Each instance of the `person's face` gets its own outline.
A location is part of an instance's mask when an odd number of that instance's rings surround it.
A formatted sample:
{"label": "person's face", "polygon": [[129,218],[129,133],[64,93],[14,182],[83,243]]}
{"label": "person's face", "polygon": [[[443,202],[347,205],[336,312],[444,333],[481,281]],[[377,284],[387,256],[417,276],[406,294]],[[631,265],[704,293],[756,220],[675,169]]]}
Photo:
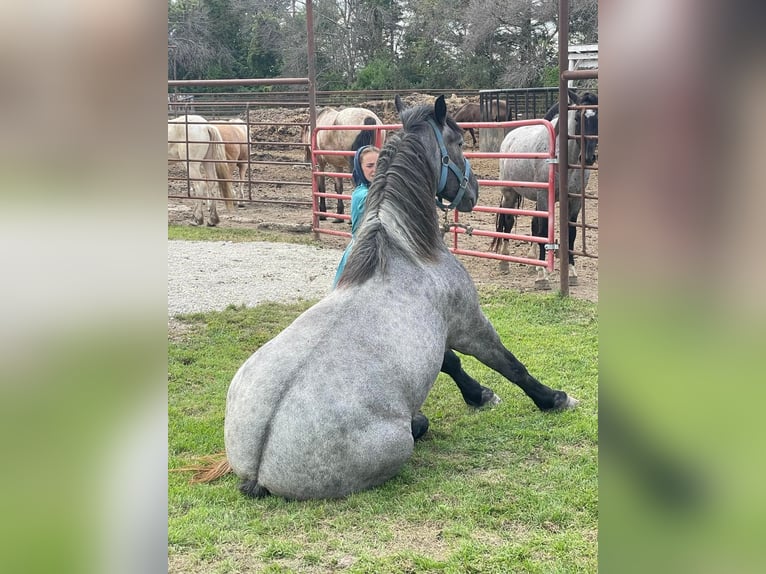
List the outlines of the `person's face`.
{"label": "person's face", "polygon": [[370,182],[373,180],[375,172],[376,163],[379,157],[379,153],[371,151],[363,155],[360,160],[362,171],[366,179]]}

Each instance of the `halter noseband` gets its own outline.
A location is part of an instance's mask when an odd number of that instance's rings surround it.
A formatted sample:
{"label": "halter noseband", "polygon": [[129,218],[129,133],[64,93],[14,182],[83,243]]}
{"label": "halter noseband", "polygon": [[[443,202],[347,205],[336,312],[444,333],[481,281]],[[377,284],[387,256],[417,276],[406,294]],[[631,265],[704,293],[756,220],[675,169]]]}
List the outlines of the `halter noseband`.
{"label": "halter noseband", "polygon": [[[435,198],[436,205],[443,210],[455,209],[461,201],[468,185],[471,169],[469,160],[465,157],[465,173],[452,161],[447,152],[442,136],[441,131],[433,119],[429,119],[428,122],[433,129],[441,152],[441,169],[439,182]],[[445,206],[441,199],[447,199],[443,194],[445,188],[448,175],[448,169],[452,171],[461,183],[456,196],[449,204]]]}

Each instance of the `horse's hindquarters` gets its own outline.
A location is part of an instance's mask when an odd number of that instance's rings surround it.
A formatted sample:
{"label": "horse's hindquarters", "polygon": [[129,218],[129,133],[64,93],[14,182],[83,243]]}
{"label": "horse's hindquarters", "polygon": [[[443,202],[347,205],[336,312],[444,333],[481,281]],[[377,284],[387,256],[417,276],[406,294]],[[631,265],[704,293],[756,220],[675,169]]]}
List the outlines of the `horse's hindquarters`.
{"label": "horse's hindquarters", "polygon": [[358,427],[343,426],[339,427],[318,426],[307,420],[297,421],[283,419],[275,422],[268,444],[264,450],[258,476],[258,483],[273,494],[292,499],[307,499],[338,498],[379,485],[397,474],[412,454],[413,442],[410,419],[386,420],[380,419],[364,422]]}

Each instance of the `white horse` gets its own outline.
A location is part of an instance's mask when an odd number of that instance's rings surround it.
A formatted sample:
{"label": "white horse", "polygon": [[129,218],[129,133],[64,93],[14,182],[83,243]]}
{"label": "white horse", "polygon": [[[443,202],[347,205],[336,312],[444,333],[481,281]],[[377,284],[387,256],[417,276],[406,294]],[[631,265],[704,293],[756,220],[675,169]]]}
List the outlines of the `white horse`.
{"label": "white horse", "polygon": [[[225,200],[226,207],[230,209],[233,205],[231,173],[227,163],[224,145],[219,130],[200,115],[184,115],[168,121],[168,161],[183,162],[196,194],[208,203],[209,214],[208,225],[213,227],[219,223],[215,200],[211,198],[211,180],[214,173],[222,196]],[[194,222],[200,226],[204,221],[201,203],[197,203],[193,213]]]}

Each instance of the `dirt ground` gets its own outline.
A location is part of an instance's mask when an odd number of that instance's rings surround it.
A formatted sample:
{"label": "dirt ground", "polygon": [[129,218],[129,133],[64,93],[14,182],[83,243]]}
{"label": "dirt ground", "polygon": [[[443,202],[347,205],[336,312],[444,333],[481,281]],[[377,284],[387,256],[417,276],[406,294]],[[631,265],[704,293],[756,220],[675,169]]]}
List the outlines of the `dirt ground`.
{"label": "dirt ground", "polygon": [[[249,192],[246,183],[245,195],[252,200],[231,211],[219,207],[220,227],[257,227],[299,233],[311,233],[310,187],[299,183],[311,183],[310,167],[303,158],[303,148],[280,145],[260,145],[256,142],[299,143],[301,127],[288,124],[308,122],[306,109],[275,108],[250,111],[250,121],[268,124],[251,126],[251,162],[283,162],[278,164],[268,163],[252,163],[250,179],[253,183]],[[477,285],[501,285],[523,291],[535,291],[536,267],[512,263],[508,272],[501,272],[498,260],[458,255]],[[598,258],[580,256],[575,258],[579,283],[570,287],[570,295],[592,301],[598,301]],[[587,225],[597,227],[585,231],[585,252],[598,256],[598,199],[587,199],[582,214]],[[168,198],[168,222],[176,224],[191,224],[191,199]],[[474,212],[460,215],[460,222],[470,225],[476,230],[494,231],[494,213]],[[479,179],[498,180],[498,160],[473,158],[471,164]],[[169,195],[187,195],[187,183],[179,179],[185,176],[183,166],[169,164]],[[489,253],[490,238],[458,234],[458,248]],[[360,105],[376,112],[384,123],[397,123],[392,104],[388,102],[366,102]],[[500,191],[496,186],[481,186],[479,205],[494,207],[500,204]],[[342,251],[348,240],[344,237],[321,234],[321,242]],[[345,223],[335,223],[331,217],[319,224],[322,229],[349,232],[351,227]],[[525,242],[511,242],[511,254],[527,257],[530,252],[530,244]],[[520,216],[513,233],[530,234],[531,218]],[[586,191],[587,195],[598,196],[598,173],[593,171]],[[554,290],[558,289],[558,258],[550,283]],[[451,111],[466,100],[452,97],[447,101]],[[583,251],[582,229],[578,229],[576,251]],[[328,198],[328,210],[335,211],[336,201]],[[345,180],[345,193],[350,193],[350,180]],[[533,203],[528,201],[523,208],[534,209]],[[451,234],[444,238],[453,246]],[[468,142],[466,151],[479,151],[471,149]],[[333,187],[328,180],[328,192]],[[349,201],[345,211],[349,213]]]}

